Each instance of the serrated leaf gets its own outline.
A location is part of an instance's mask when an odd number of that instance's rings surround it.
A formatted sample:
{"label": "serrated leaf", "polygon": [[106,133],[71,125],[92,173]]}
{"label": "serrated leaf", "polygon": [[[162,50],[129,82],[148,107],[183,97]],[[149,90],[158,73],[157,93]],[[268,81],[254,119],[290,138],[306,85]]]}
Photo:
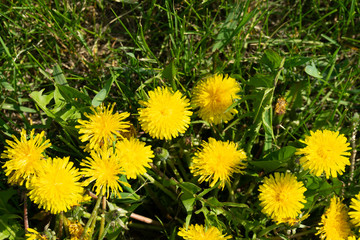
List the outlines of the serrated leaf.
{"label": "serrated leaf", "polygon": [[45,113],[48,116],[52,118],[56,118],[56,117],[51,110],[48,109],[47,106],[52,99],[53,99],[54,93],[52,92],[47,94],[43,94],[43,91],[46,89],[43,89],[39,91],[35,91],[30,94],[30,96]]}

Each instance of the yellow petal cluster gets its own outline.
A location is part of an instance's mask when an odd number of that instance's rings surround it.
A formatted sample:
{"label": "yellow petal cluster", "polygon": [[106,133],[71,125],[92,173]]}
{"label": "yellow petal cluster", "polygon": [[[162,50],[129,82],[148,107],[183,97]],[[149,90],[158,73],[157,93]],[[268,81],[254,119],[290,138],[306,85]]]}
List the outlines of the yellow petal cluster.
{"label": "yellow petal cluster", "polygon": [[5,159],[9,159],[3,166],[6,176],[8,176],[8,182],[11,184],[15,184],[22,185],[26,180],[26,184],[30,178],[34,175],[36,170],[40,167],[44,158],[44,150],[51,146],[50,140],[45,140],[44,136],[45,132],[43,131],[39,134],[35,134],[33,128],[28,139],[25,129],[22,129],[20,139],[17,139],[14,135],[13,137],[14,141],[6,141],[8,145],[5,147],[5,151],[0,156]]}
{"label": "yellow petal cluster", "polygon": [[125,139],[116,143],[116,151],[120,164],[121,168],[124,170],[126,175],[128,179],[132,178],[133,179],[137,178],[137,176],[145,173],[146,171],[145,167],[150,167],[149,163],[152,162],[152,158],[154,157],[153,151],[152,151],[150,146],[145,146],[145,143],[135,138]]}
{"label": "yellow petal cluster", "polygon": [[93,114],[84,113],[88,120],[79,119],[78,122],[80,124],[74,127],[79,128],[79,133],[83,135],[79,137],[82,142],[89,142],[86,147],[86,148],[90,150],[105,147],[111,146],[114,141],[118,138],[122,139],[122,133],[127,132],[130,127],[130,123],[127,121],[123,121],[130,115],[128,112],[118,113],[113,113],[115,103],[107,106],[101,105],[95,108],[91,108]]}
{"label": "yellow petal cluster", "polygon": [[360,226],[360,193],[356,195],[354,199],[353,197],[351,200],[350,209],[351,207],[352,211],[349,211],[349,215],[351,219],[351,222],[356,226]]}
{"label": "yellow petal cluster", "polygon": [[333,177],[337,177],[338,174],[342,175],[345,170],[345,166],[350,165],[349,157],[352,153],[348,152],[351,149],[347,141],[346,137],[342,134],[328,130],[317,130],[316,132],[310,131],[310,136],[307,136],[303,142],[308,146],[304,147],[306,148],[298,149],[296,154],[304,156],[299,160],[304,169],[308,169],[312,173],[317,176],[319,176],[324,173],[326,178]]}
{"label": "yellow petal cluster", "polygon": [[100,148],[102,149],[91,151],[90,153],[90,157],[88,157],[80,163],[83,167],[81,172],[86,179],[85,184],[89,184],[94,182],[93,188],[97,195],[101,194],[106,196],[108,198],[111,192],[116,196],[120,197],[120,192],[123,192],[122,188],[120,184],[128,186],[129,185],[118,178],[125,173],[120,164],[118,157],[112,148]]}
{"label": "yellow petal cluster", "polygon": [[230,177],[235,173],[242,173],[242,171],[246,166],[246,154],[243,150],[239,150],[237,144],[233,142],[228,141],[226,142],[218,141],[213,138],[209,138],[208,142],[203,142],[201,150],[195,153],[190,168],[191,173],[195,176],[200,176],[199,181],[200,182],[206,181],[209,182],[211,181],[210,186],[214,186],[220,180],[220,187],[224,187],[225,183],[230,181]]}
{"label": "yellow petal cluster", "polygon": [[202,225],[194,224],[196,225],[190,225],[187,230],[185,227],[179,229],[178,235],[182,237],[183,239],[188,240],[222,240],[231,239],[231,236],[227,236],[222,234],[219,229],[213,226],[206,228]]}
{"label": "yellow petal cluster", "polygon": [[35,203],[46,210],[54,214],[60,213],[62,211],[66,211],[81,201],[83,192],[84,192],[82,183],[80,181],[81,177],[78,170],[73,166],[73,162],[69,162],[69,157],[62,158],[49,158],[43,161],[40,168],[37,171],[37,175],[32,178],[29,185],[29,198]]}
{"label": "yellow petal cluster", "polygon": [[317,227],[318,231],[316,234],[319,235],[320,239],[335,240],[342,240],[346,238],[351,235],[351,230],[350,226],[348,213],[345,205],[341,201],[338,197],[334,196],[330,201],[330,205],[321,218],[321,222],[319,223],[319,227]]}
{"label": "yellow petal cluster", "polygon": [[297,219],[303,207],[306,202],[304,194],[306,190],[302,182],[297,181],[297,177],[288,172],[284,173],[275,172],[274,174],[264,178],[264,183],[259,188],[259,195],[260,205],[262,208],[262,212],[278,223],[289,223],[290,225],[294,223],[294,219]]}
{"label": "yellow petal cluster", "polygon": [[139,121],[143,130],[153,138],[170,140],[177,137],[180,133],[184,133],[187,129],[190,123],[190,116],[193,114],[190,110],[190,105],[189,100],[182,96],[182,95],[178,90],[174,93],[167,88],[159,87],[148,93],[149,97],[148,101],[142,101],[139,103],[145,107],[139,109]]}
{"label": "yellow petal cluster", "polygon": [[216,74],[201,81],[196,85],[193,91],[192,103],[196,106],[199,107],[198,114],[202,119],[210,123],[218,124],[222,122],[226,122],[232,119],[233,115],[237,113],[237,110],[231,107],[235,99],[239,99],[238,93],[241,91],[239,85],[234,78],[228,77],[230,76],[220,74]]}

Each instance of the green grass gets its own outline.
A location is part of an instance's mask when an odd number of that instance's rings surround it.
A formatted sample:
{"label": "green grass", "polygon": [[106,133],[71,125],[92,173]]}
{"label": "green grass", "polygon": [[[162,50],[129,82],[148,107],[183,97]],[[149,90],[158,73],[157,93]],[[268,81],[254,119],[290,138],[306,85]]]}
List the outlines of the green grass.
{"label": "green grass", "polygon": [[[137,120],[139,101],[147,99],[147,92],[158,86],[166,86],[180,91],[189,98],[194,85],[203,78],[215,73],[229,74],[241,84],[241,99],[235,104],[238,114],[228,123],[212,128],[195,115],[186,134],[171,141],[158,141],[142,133],[141,138],[157,150],[153,169],[148,170],[151,181],[143,179],[129,182],[139,198],[125,198],[111,202],[129,211],[154,219],[162,224],[148,224],[122,217],[129,230],[116,227],[107,239],[157,239],[181,239],[175,234],[191,215],[191,223],[210,224],[218,227],[235,239],[302,239],[314,239],[314,231],[332,195],[342,196],[348,207],[351,199],[359,192],[359,173],[358,162],[354,162],[352,168],[348,167],[345,174],[328,182],[323,178],[315,178],[301,170],[297,162],[298,158],[288,149],[303,146],[299,141],[312,130],[325,129],[342,132],[355,150],[359,147],[358,134],[360,91],[360,4],[354,0],[321,1],[317,0],[282,1],[214,1],[167,1],[135,1],[93,1],[34,1],[0,1],[0,97],[0,147],[1,153],[13,134],[19,136],[20,129],[45,131],[52,144],[48,156],[69,156],[77,165],[86,155],[79,146],[78,131],[74,127],[91,105],[116,102],[116,110],[131,112],[130,120],[140,135],[142,130]],[[198,193],[196,186],[207,192],[208,184],[199,184],[189,171],[188,166],[195,150],[208,137],[237,142],[246,152],[251,162],[244,176],[234,176],[231,187],[223,190],[214,189],[194,200],[193,211],[188,213],[181,196]],[[265,173],[287,170],[294,172],[310,187],[310,181],[317,182],[319,193],[307,191],[308,203],[304,212],[310,211],[310,217],[292,231],[283,225],[277,226],[260,211],[257,198],[259,185]],[[19,239],[23,236],[22,201],[14,189],[20,188],[7,185],[7,178],[2,172],[0,184],[0,221],[0,238]],[[42,231],[48,219],[38,215],[40,211],[33,203],[29,205],[30,226]],[[280,165],[270,171],[263,165],[255,162],[273,158],[277,154],[289,154],[289,162],[275,157]],[[288,103],[286,115],[275,115],[274,108],[279,97],[284,97]],[[54,217],[49,226],[52,230],[56,221]],[[354,150],[352,159],[359,159]]]}

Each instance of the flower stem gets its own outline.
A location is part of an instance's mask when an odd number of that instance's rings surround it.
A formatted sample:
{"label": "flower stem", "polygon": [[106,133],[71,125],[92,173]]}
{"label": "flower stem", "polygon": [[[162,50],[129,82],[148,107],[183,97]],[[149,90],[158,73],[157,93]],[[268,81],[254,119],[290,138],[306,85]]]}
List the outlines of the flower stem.
{"label": "flower stem", "polygon": [[151,176],[149,174],[145,173],[143,175],[153,184],[159,188],[165,193],[173,200],[177,200],[177,199],[176,195],[167,189],[160,183]]}
{"label": "flower stem", "polygon": [[26,233],[29,226],[28,215],[27,200],[27,192],[25,189],[22,193],[22,197],[24,202],[24,229]]}
{"label": "flower stem", "polygon": [[106,203],[106,199],[103,195],[102,200],[102,204],[101,217],[100,228],[99,233],[99,237],[98,239],[100,240],[104,238],[105,234],[102,233],[104,233],[105,221],[105,213]]}
{"label": "flower stem", "polygon": [[85,236],[92,222],[97,220],[95,220],[97,216],[97,212],[100,206],[100,204],[102,200],[103,194],[102,189],[101,189],[97,200],[94,208],[91,215],[84,228],[84,230],[79,240],[82,240]]}

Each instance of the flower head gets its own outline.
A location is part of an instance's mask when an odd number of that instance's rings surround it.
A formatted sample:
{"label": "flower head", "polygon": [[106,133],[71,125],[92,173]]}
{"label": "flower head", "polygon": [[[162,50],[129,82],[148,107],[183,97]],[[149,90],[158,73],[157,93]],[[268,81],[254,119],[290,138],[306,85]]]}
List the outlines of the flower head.
{"label": "flower head", "polygon": [[46,240],[49,239],[45,236],[41,234],[34,229],[30,228],[27,228],[27,233],[25,235],[27,240]]}
{"label": "flower head", "polygon": [[310,130],[310,136],[307,136],[303,142],[308,146],[304,148],[296,150],[298,155],[304,155],[300,160],[300,162],[305,169],[309,169],[311,173],[316,174],[314,175],[319,176],[323,173],[325,173],[326,178],[333,177],[337,177],[337,174],[342,175],[345,169],[345,165],[350,165],[350,162],[348,156],[352,154],[347,151],[351,149],[349,146],[349,143],[346,142],[347,140],[344,135],[337,132],[326,130],[317,130],[315,133]]}
{"label": "flower head", "polygon": [[34,135],[34,129],[31,131],[29,139],[27,139],[26,131],[22,128],[20,139],[17,139],[14,135],[13,137],[14,141],[6,141],[9,146],[4,147],[7,149],[1,154],[1,157],[9,159],[4,165],[5,171],[6,176],[8,176],[8,183],[15,184],[22,185],[25,180],[28,184],[28,180],[34,175],[36,170],[40,167],[42,159],[44,158],[44,153],[45,149],[51,146],[50,140],[44,140],[44,130],[39,134]]}
{"label": "flower head", "polygon": [[38,169],[36,176],[31,179],[29,186],[29,197],[32,201],[51,213],[56,214],[62,211],[66,211],[78,203],[82,199],[83,189],[82,183],[79,181],[81,177],[78,170],[74,167],[72,162],[69,162],[69,156],[64,158],[48,158],[42,162],[42,167]]}
{"label": "flower head", "polygon": [[212,227],[206,229],[203,225],[199,225],[198,224],[194,225],[190,225],[186,231],[185,227],[179,229],[178,235],[182,237],[186,240],[224,240],[232,238],[230,237],[232,236],[227,236],[222,234],[218,228],[211,226]]}
{"label": "flower head", "polygon": [[211,77],[207,78],[196,85],[193,91],[193,97],[192,101],[199,109],[198,113],[201,118],[206,121],[210,123],[218,124],[222,122],[226,122],[232,119],[233,115],[237,113],[236,109],[230,108],[234,102],[234,100],[241,98],[237,95],[240,91],[239,85],[235,79],[226,75],[218,74]]}
{"label": "flower head", "polygon": [[105,147],[111,146],[116,139],[116,137],[122,138],[122,133],[127,132],[129,127],[130,127],[130,123],[123,120],[130,116],[129,112],[119,113],[113,113],[115,103],[106,107],[102,105],[95,108],[91,108],[93,114],[83,114],[90,120],[84,120],[78,119],[79,124],[75,127],[80,129],[79,133],[83,135],[79,137],[82,142],[90,141],[89,142],[86,147],[91,150],[94,149],[98,149],[101,147]]}
{"label": "flower head", "polygon": [[113,192],[115,196],[120,196],[119,193],[122,192],[122,188],[120,184],[129,185],[119,179],[120,175],[125,173],[121,166],[117,155],[114,153],[112,148],[102,148],[98,150],[90,152],[91,157],[89,157],[80,164],[85,167],[82,169],[82,173],[87,179],[84,183],[89,184],[95,181],[93,188],[95,189],[97,195],[102,194],[108,198],[111,192]]}
{"label": "flower head", "polygon": [[134,138],[125,139],[116,143],[116,150],[117,154],[120,164],[126,175],[128,179],[131,178],[135,179],[139,175],[144,174],[146,171],[145,167],[150,167],[149,163],[152,162],[152,158],[154,157],[153,151],[152,151],[150,146],[144,146],[146,144]]}
{"label": "flower head", "polygon": [[225,183],[230,181],[230,177],[231,177],[233,173],[242,173],[242,169],[246,168],[245,158],[246,160],[246,153],[242,150],[237,150],[238,147],[236,143],[227,141],[228,142],[217,141],[213,138],[209,138],[209,142],[203,142],[202,146],[202,150],[196,152],[192,160],[192,164],[190,167],[190,171],[196,176],[200,176],[199,180],[200,182],[207,181],[211,181],[210,187],[215,185],[220,180],[220,187],[224,187]]}
{"label": "flower head", "polygon": [[350,236],[351,232],[348,213],[344,204],[340,201],[338,197],[334,196],[330,201],[330,205],[326,211],[321,218],[321,222],[319,223],[320,227],[317,227],[318,231],[315,235],[320,235],[320,239],[336,240],[340,240],[345,239]]}
{"label": "flower head", "polygon": [[267,215],[275,221],[279,223],[287,223],[292,224],[299,215],[303,207],[306,202],[304,194],[306,190],[302,182],[298,182],[296,176],[288,172],[284,173],[275,172],[274,175],[270,175],[269,177],[265,177],[264,182],[259,188],[260,194],[259,193],[260,205],[262,208],[262,212]]}
{"label": "flower head", "polygon": [[[66,223],[71,239],[69,240],[79,240],[81,237],[83,233],[84,229],[83,225],[79,222],[75,220],[71,220],[67,219]],[[92,229],[88,228],[87,233],[84,237],[83,239],[86,240],[90,239],[90,234],[91,230]]]}
{"label": "flower head", "polygon": [[193,113],[189,110],[190,108],[188,99],[184,98],[178,90],[174,94],[167,88],[159,87],[148,93],[149,97],[148,101],[143,101],[139,102],[146,108],[139,108],[139,119],[142,129],[152,137],[155,138],[169,140],[176,137],[181,133],[184,133],[187,129],[190,123],[190,117]]}
{"label": "flower head", "polygon": [[353,197],[351,200],[350,208],[354,210],[353,211],[349,211],[349,215],[351,219],[351,222],[356,226],[360,226],[360,193],[356,195],[354,199]]}

